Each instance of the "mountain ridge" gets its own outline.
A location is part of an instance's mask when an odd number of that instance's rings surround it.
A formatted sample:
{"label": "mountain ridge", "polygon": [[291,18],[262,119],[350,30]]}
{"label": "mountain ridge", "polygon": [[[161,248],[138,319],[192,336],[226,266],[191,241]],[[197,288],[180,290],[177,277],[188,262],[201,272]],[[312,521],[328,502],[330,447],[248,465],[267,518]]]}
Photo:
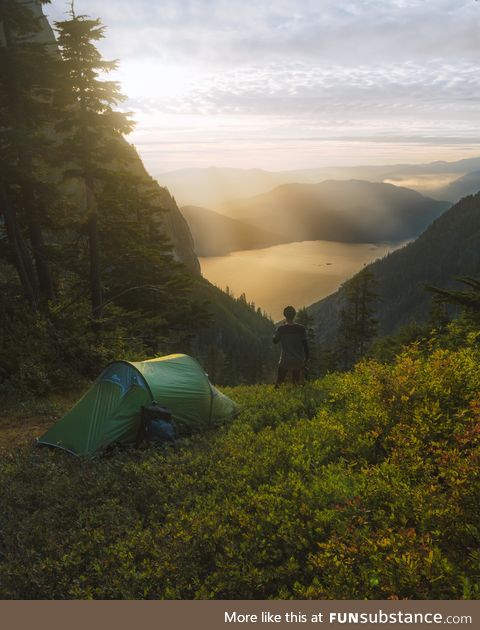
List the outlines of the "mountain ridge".
{"label": "mountain ridge", "polygon": [[436,193],[446,199],[455,203],[465,196],[472,194],[474,194],[480,190],[480,169],[466,174],[450,183],[438,191]]}
{"label": "mountain ridge", "polygon": [[[284,183],[317,183],[326,179],[345,179],[358,178],[370,181],[380,181],[398,178],[402,181],[419,175],[419,181],[410,188],[432,195],[450,180],[441,179],[450,174],[454,180],[454,175],[460,176],[476,170],[480,170],[480,156],[451,162],[439,160],[430,163],[412,164],[366,165],[310,168],[275,171],[263,169],[243,169],[228,167],[187,168],[178,170],[155,173],[156,179],[170,190],[180,205],[197,205],[211,207],[243,197],[248,197],[267,192],[277,185]],[[441,177],[439,182],[434,181],[433,186],[428,177],[423,179],[429,175]]]}
{"label": "mountain ridge", "polygon": [[226,255],[234,251],[256,249],[278,244],[278,236],[263,230],[259,230],[246,223],[228,217],[210,209],[196,206],[182,206],[180,211],[188,223],[194,242],[195,254],[205,257]]}
{"label": "mountain ridge", "polygon": [[316,184],[283,184],[268,193],[263,193],[252,198],[239,200],[222,207],[222,212],[229,217],[278,235],[285,242],[313,240],[325,240],[343,242],[398,242],[415,237],[434,219],[449,207],[450,203],[432,199],[410,189],[389,184],[359,180],[327,180]]}

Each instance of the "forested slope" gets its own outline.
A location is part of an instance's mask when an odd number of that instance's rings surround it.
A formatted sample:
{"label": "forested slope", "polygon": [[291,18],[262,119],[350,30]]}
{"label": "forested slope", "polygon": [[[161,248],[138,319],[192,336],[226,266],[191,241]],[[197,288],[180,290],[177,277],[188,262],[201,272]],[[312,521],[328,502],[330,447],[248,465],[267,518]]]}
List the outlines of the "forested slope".
{"label": "forested slope", "polygon": [[[400,327],[412,321],[423,322],[428,318],[431,305],[431,295],[424,288],[425,284],[448,286],[453,284],[452,276],[459,275],[479,276],[480,272],[480,193],[463,199],[433,222],[415,241],[368,266],[378,281],[377,291],[380,298],[376,306],[380,335],[386,335],[394,332]],[[334,340],[340,311],[344,303],[344,289],[340,288],[337,292],[310,306],[308,311],[314,318],[320,342],[330,342]]]}
{"label": "forested slope", "polygon": [[191,352],[228,383],[253,382],[270,370],[273,358],[268,350],[259,358],[271,322],[246,303],[226,295],[202,279],[191,233],[171,194],[150,177],[136,151],[125,139],[132,127],[129,116],[115,107],[124,99],[116,82],[105,80],[105,75],[116,68],[116,62],[103,59],[95,44],[105,36],[100,20],[74,14],[73,7],[65,20],[55,24],[56,38],[42,12],[41,2],[11,0],[0,8],[0,220],[0,371],[10,392],[39,395],[84,378],[94,378],[110,359],[137,359],[175,352]]}

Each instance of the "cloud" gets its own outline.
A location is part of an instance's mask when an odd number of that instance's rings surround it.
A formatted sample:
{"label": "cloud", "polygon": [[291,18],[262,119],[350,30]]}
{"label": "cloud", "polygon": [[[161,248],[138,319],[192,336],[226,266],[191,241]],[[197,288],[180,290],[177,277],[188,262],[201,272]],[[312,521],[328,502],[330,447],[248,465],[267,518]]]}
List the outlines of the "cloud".
{"label": "cloud", "polygon": [[[77,0],[77,11],[101,17],[109,29],[108,49],[119,57],[149,57],[219,66],[257,62],[301,61],[352,64],[385,61],[426,60],[432,57],[476,59],[480,8],[473,0],[438,0],[434,3],[422,1],[363,0],[340,2],[336,0],[233,0],[163,0],[157,3],[146,0],[118,0],[100,5],[94,0]],[[63,1],[54,0],[48,13],[58,16],[64,9]]]}
{"label": "cloud", "polygon": [[[77,12],[101,17],[108,28],[107,38],[99,44],[105,57],[121,60],[117,76],[129,98],[125,107],[134,111],[139,124],[135,137],[161,143],[163,138],[176,151],[175,139],[190,147],[199,142],[204,152],[231,141],[239,147],[258,138],[287,152],[289,139],[310,138],[319,146],[323,139],[343,138],[376,138],[396,138],[406,146],[415,137],[438,146],[453,146],[452,137],[467,142],[476,136],[480,115],[480,76],[478,72],[478,35],[480,24],[480,3],[470,0],[321,0],[161,0],[118,0],[101,4],[94,0],[76,0]],[[67,6],[63,0],[54,0],[45,10],[54,19],[62,18]]]}
{"label": "cloud", "polygon": [[143,86],[135,82],[130,84],[130,93],[135,92],[136,106],[145,111],[156,111],[165,113],[206,114],[231,114],[308,117],[317,118],[320,113],[323,118],[353,117],[370,119],[389,109],[396,115],[429,115],[450,113],[477,120],[480,101],[480,77],[477,67],[467,63],[460,63],[455,66],[437,60],[427,64],[409,63],[398,65],[357,66],[353,68],[342,66],[309,66],[305,64],[271,64],[263,67],[249,66],[219,73],[204,72],[199,75],[184,75],[174,72],[170,80],[158,69],[155,84],[149,86],[149,98],[142,100]]}

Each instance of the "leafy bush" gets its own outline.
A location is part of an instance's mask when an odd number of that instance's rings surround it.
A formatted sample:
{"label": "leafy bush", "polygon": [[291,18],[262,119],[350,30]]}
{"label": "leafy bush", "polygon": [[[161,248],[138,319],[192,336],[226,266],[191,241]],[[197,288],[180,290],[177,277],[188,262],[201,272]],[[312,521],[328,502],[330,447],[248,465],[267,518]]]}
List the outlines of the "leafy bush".
{"label": "leafy bush", "polygon": [[480,598],[480,392],[479,350],[475,342],[453,350],[432,342],[429,352],[415,344],[398,356],[393,364],[364,361],[351,373],[328,376],[301,389],[261,386],[237,387],[226,392],[243,406],[241,415],[230,425],[210,434],[186,439],[173,447],[117,450],[89,461],[75,459],[59,451],[22,446],[19,451],[6,453],[0,465],[0,532],[0,598],[372,598]]}

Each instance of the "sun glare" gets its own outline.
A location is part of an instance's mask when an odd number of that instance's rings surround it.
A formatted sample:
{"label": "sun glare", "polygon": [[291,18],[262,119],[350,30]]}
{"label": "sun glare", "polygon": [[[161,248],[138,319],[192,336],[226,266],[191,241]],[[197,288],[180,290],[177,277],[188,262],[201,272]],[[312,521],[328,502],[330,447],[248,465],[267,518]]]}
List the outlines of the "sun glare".
{"label": "sun glare", "polygon": [[123,63],[119,73],[123,89],[131,100],[141,99],[157,107],[161,107],[163,103],[186,96],[191,88],[195,78],[192,72],[186,67],[165,66],[161,62],[144,61],[140,62]]}

